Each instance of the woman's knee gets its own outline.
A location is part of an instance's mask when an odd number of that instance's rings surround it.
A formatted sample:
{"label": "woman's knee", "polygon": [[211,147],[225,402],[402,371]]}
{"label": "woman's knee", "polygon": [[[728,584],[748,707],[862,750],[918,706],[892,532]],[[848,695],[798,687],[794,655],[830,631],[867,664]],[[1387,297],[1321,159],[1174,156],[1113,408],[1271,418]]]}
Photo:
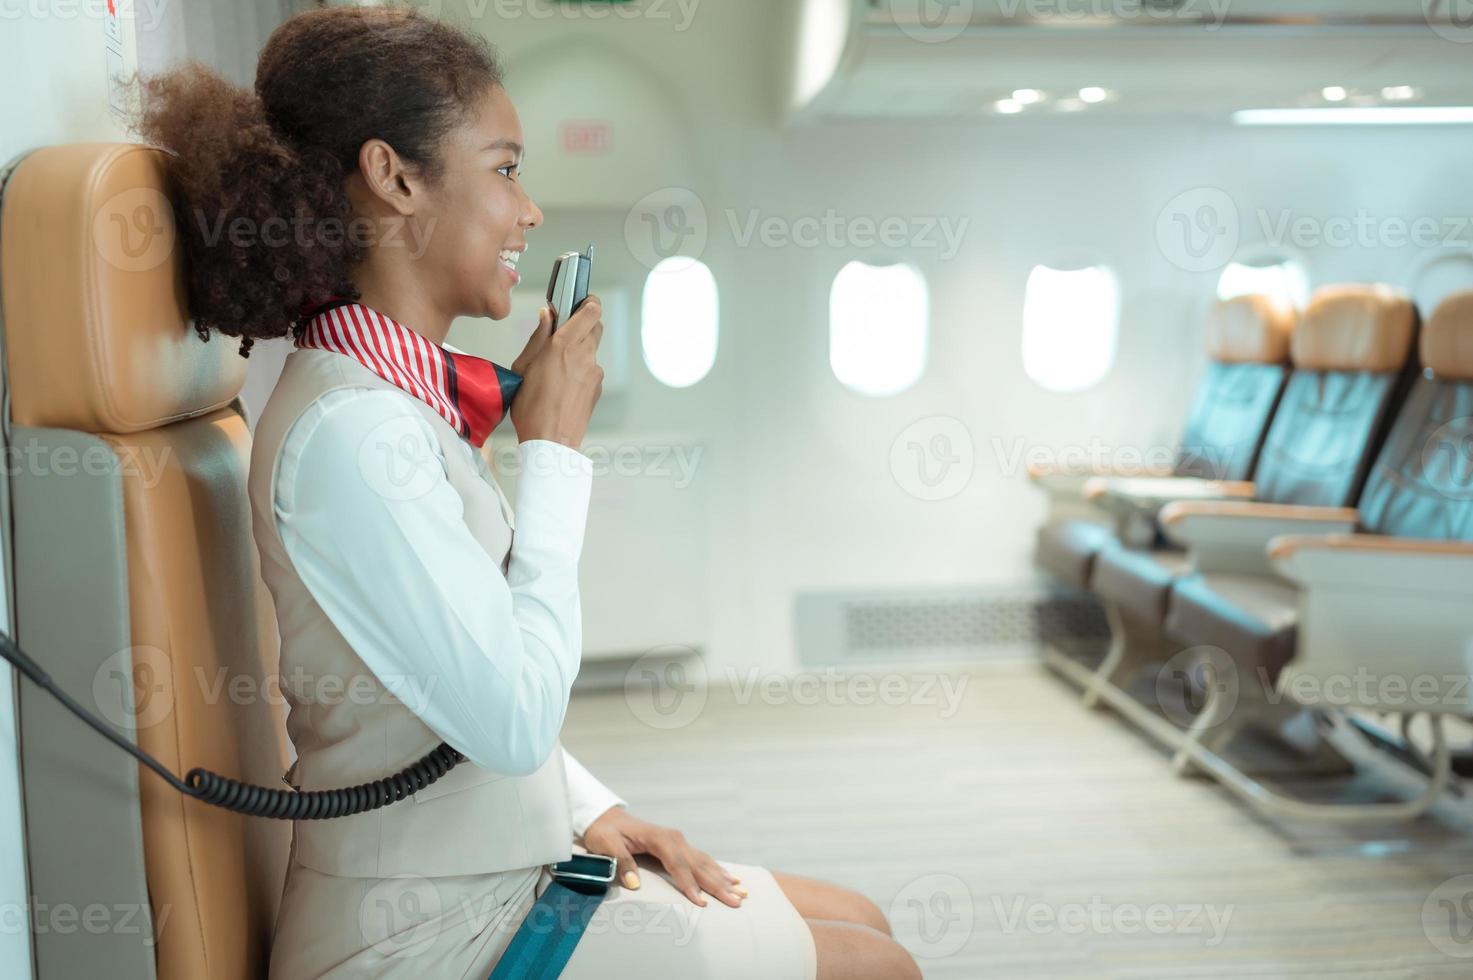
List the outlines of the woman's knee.
{"label": "woman's knee", "polygon": [[789,900],[805,919],[848,922],[866,926],[887,936],[892,934],[890,924],[877,904],[863,895],[841,886],[814,879],[773,871],[773,876]]}
{"label": "woman's knee", "polygon": [[906,950],[889,935],[855,922],[817,919],[805,919],[814,939],[817,956],[817,980],[921,980],[922,975],[916,962]]}

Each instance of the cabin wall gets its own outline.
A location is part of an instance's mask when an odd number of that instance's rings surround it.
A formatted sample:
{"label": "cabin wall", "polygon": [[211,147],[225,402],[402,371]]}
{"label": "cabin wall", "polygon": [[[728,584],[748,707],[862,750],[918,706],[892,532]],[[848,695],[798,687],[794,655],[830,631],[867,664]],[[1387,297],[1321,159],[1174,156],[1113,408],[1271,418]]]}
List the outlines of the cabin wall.
{"label": "cabin wall", "polygon": [[[1313,284],[1359,279],[1407,283],[1430,250],[1397,245],[1395,222],[1433,217],[1467,253],[1473,190],[1465,179],[1466,137],[1462,128],[1244,129],[1221,123],[1106,124],[1084,120],[861,124],[783,130],[776,123],[786,53],[772,42],[773,4],[702,4],[684,25],[673,3],[660,18],[508,16],[482,27],[512,61],[554,37],[593,36],[636,59],[681,99],[709,177],[696,191],[706,211],[707,243],[702,253],[721,289],[720,347],[712,373],[690,389],[666,389],[642,367],[635,334],[630,389],[598,410],[590,434],[663,443],[673,429],[702,450],[695,489],[706,494],[703,528],[652,520],[635,535],[670,564],[660,572],[673,594],[693,575],[704,579],[711,608],[707,660],[714,666],[781,670],[795,667],[793,597],[803,590],[1030,587],[1032,536],[1046,505],[1025,479],[1022,452],[1103,447],[1112,460],[1165,453],[1173,446],[1203,360],[1201,323],[1219,273],[1187,271],[1171,244],[1157,241],[1158,217],[1196,187],[1220,188],[1235,202],[1245,244],[1296,220]],[[751,218],[777,218],[784,233],[800,218],[824,219],[832,212],[847,225],[860,218],[967,222],[954,256],[938,238],[892,254],[913,261],[928,279],[932,311],[929,361],[920,383],[895,397],[869,398],[844,389],[828,369],[828,283],[847,261],[876,254],[861,245],[770,245],[741,235]],[[1023,371],[1020,352],[1024,286],[1031,266],[1084,251],[1110,264],[1123,287],[1116,365],[1102,383],[1077,395],[1043,391]],[[625,210],[550,210],[523,265],[524,277],[541,278],[553,252],[600,241],[595,290],[618,284],[638,299],[645,270],[623,244]],[[903,430],[941,415],[961,420],[972,445],[956,447],[974,474],[957,495],[936,502],[916,498],[891,468],[891,447]],[[1334,244],[1337,228],[1364,212],[1374,220],[1370,246]],[[523,180],[534,197],[557,190],[546,182],[557,164],[529,154]],[[602,586],[588,571],[616,567],[619,560],[595,552],[597,528],[590,528],[583,586],[590,597]],[[625,600],[631,622],[658,608],[665,590],[652,588],[645,600]],[[587,643],[599,646],[598,624],[588,623]]]}
{"label": "cabin wall", "polygon": [[[0,160],[7,162],[31,148],[62,142],[123,139],[123,125],[109,109],[107,28],[102,19],[87,12],[89,5],[77,4],[69,12],[45,7],[0,6],[0,62],[13,77],[30,80],[24,92],[9,91],[0,110]],[[7,665],[0,673],[0,976],[29,978],[32,974],[30,934],[26,926],[30,916],[24,846],[15,705],[19,675]],[[0,603],[0,630],[12,631],[8,603]],[[10,548],[8,525],[0,524],[6,554]],[[125,31],[126,56],[131,55],[131,32]]]}
{"label": "cabin wall", "polygon": [[[718,641],[723,656],[791,663],[792,594],[805,588],[946,586],[958,582],[997,588],[1029,583],[1033,532],[1044,517],[1045,501],[1028,483],[1017,454],[1028,448],[1107,447],[1124,463],[1132,449],[1157,456],[1173,446],[1203,360],[1201,322],[1218,274],[1185,272],[1157,244],[1157,218],[1172,199],[1197,187],[1219,187],[1237,202],[1245,225],[1257,228],[1260,207],[1274,229],[1285,214],[1318,222],[1335,217],[1434,218],[1468,245],[1473,189],[1462,178],[1466,138],[1454,131],[1244,131],[1222,127],[1008,128],[1000,125],[951,130],[895,127],[801,131],[779,136],[760,165],[759,189],[735,200],[783,215],[938,216],[971,220],[963,246],[952,260],[933,252],[914,255],[932,290],[931,358],[921,382],[898,396],[873,400],[842,389],[827,371],[827,284],[857,249],[735,250],[716,276],[729,287],[722,355],[726,372],[764,380],[761,407],[729,431],[741,478],[721,495],[718,512],[730,520],[719,574],[740,578],[712,596],[748,596],[748,610],[728,603]],[[1115,367],[1100,385],[1075,395],[1045,391],[1025,376],[1021,358],[1023,291],[1031,266],[1081,246],[1111,265],[1123,285],[1119,347]],[[891,443],[907,427],[937,415],[960,419],[970,436],[973,478],[957,496],[931,503],[906,492],[891,465]],[[1325,246],[1304,250],[1312,285],[1362,279],[1407,284],[1426,249]]]}

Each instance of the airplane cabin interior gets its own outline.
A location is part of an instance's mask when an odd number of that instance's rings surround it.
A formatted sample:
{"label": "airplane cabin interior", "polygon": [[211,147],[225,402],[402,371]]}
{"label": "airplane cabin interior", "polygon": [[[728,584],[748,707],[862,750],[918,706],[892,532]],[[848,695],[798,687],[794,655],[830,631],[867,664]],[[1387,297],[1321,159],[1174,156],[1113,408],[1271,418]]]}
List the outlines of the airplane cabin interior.
{"label": "airplane cabin interior", "polygon": [[[1473,975],[1473,3],[1453,0],[0,0],[0,440],[3,444],[0,717],[0,975],[33,980],[294,980],[308,977],[981,978],[1453,978]],[[581,911],[539,931],[533,913],[557,898]]]}

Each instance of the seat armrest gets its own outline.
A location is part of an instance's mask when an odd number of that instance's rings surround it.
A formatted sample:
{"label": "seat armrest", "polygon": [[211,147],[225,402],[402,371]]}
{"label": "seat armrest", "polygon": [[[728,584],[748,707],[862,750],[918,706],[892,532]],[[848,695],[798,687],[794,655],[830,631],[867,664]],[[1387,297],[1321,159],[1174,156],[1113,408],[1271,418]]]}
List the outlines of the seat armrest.
{"label": "seat armrest", "polygon": [[1084,491],[1085,497],[1097,506],[1122,519],[1134,518],[1154,521],[1162,508],[1172,502],[1182,500],[1225,500],[1251,498],[1255,488],[1251,482],[1235,481],[1217,481],[1183,477],[1149,478],[1114,478],[1096,477],[1087,482]]}
{"label": "seat armrest", "polygon": [[1105,466],[1077,465],[1031,462],[1026,466],[1029,481],[1042,489],[1052,498],[1069,498],[1080,500],[1084,498],[1084,487],[1091,478],[1133,477],[1170,477],[1171,469],[1146,466],[1126,470]]}
{"label": "seat armrest", "polygon": [[1193,566],[1200,572],[1230,572],[1263,575],[1274,574],[1266,550],[1270,541],[1279,536],[1292,534],[1317,535],[1344,534],[1354,531],[1358,522],[1358,513],[1355,509],[1287,505],[1248,501],[1178,501],[1163,507],[1158,521],[1167,537],[1188,549]]}
{"label": "seat armrest", "polygon": [[1279,689],[1301,703],[1364,707],[1405,713],[1434,712],[1466,716],[1473,711],[1473,686],[1468,683],[1469,657],[1473,652],[1473,543],[1410,539],[1362,534],[1321,536],[1290,535],[1273,539],[1268,550],[1279,573],[1299,584],[1301,592],[1298,651],[1280,679]]}
{"label": "seat armrest", "polygon": [[1289,534],[1270,541],[1269,557],[1282,575],[1305,585],[1368,587],[1391,591],[1409,590],[1460,594],[1473,597],[1473,543],[1405,538],[1370,534],[1339,534],[1324,536]]}

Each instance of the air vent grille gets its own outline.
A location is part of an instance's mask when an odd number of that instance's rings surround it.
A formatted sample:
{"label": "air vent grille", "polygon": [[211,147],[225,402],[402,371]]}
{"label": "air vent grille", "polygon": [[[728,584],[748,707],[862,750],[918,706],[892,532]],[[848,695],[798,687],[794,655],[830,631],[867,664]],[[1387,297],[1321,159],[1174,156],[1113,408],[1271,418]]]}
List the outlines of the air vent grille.
{"label": "air vent grille", "polygon": [[1043,643],[1066,649],[1096,644],[1108,635],[1102,609],[1091,597],[1082,594],[1018,591],[1001,593],[911,592],[879,593],[803,593],[796,597],[800,661],[812,664],[937,659],[992,659],[1030,655]]}

